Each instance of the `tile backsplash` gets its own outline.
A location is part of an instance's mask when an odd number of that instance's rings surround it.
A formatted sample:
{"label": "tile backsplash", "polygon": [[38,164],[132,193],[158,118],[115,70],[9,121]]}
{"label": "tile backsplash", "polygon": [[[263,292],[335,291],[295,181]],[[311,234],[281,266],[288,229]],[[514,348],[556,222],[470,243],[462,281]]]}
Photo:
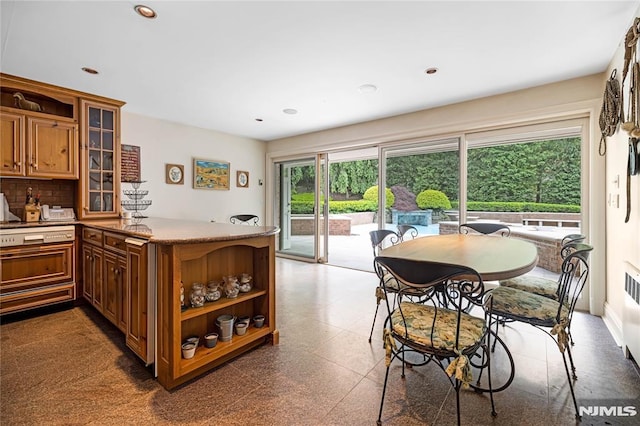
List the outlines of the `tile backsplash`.
{"label": "tile backsplash", "polygon": [[0,192],[4,193],[8,202],[10,212],[22,219],[24,210],[26,191],[30,186],[33,190],[33,195],[40,194],[40,203],[65,207],[75,207],[77,181],[71,180],[44,180],[11,178],[0,178]]}

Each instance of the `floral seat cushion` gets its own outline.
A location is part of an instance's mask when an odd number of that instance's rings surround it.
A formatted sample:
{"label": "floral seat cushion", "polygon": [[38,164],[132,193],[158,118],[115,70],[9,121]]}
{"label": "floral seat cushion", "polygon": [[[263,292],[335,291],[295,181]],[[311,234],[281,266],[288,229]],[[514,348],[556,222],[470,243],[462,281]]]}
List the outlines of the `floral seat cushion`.
{"label": "floral seat cushion", "polygon": [[404,288],[407,286],[403,284],[400,284],[392,274],[388,272],[384,274],[383,279],[384,283],[387,288],[387,290],[396,291],[400,290],[400,288]]}
{"label": "floral seat cushion", "polygon": [[[437,308],[427,305],[409,302],[402,302],[399,308],[394,311],[391,316],[391,324],[394,332],[402,336],[406,334],[407,338],[422,345],[448,351],[454,352],[456,339],[457,312],[443,308]],[[486,330],[486,324],[483,318],[474,317],[462,312],[460,323],[459,350],[477,345],[482,339]]]}
{"label": "floral seat cushion", "polygon": [[557,300],[557,296],[558,282],[540,277],[525,275],[506,280],[499,281],[500,285],[506,287],[514,288],[531,293],[537,294],[546,297]]}
{"label": "floral seat cushion", "polygon": [[[491,291],[491,296],[486,303],[486,308],[492,307],[492,313],[515,319],[519,319],[539,325],[552,327],[556,325],[556,319],[559,308],[559,302],[555,300],[536,294],[514,288],[500,286]],[[568,318],[568,311],[566,307],[562,306],[560,322],[565,322]]]}

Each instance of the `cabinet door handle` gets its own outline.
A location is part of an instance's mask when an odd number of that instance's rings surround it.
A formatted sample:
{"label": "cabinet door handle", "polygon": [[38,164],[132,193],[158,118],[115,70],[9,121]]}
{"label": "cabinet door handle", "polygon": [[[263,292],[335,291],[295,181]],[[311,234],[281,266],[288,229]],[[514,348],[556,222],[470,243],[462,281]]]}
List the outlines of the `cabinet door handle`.
{"label": "cabinet door handle", "polygon": [[19,161],[17,161],[13,163],[14,165],[13,169],[14,168],[15,169],[21,167],[21,162]]}

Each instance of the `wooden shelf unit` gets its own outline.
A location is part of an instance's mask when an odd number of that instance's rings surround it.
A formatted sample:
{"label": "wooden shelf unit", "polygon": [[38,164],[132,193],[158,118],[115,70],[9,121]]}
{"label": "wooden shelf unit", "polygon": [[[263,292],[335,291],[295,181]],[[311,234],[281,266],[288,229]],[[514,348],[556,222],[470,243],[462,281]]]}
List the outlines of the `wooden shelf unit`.
{"label": "wooden shelf unit", "polygon": [[[191,379],[269,340],[274,344],[278,344],[278,332],[275,327],[275,235],[270,235],[227,241],[166,245],[159,245],[157,260],[157,286],[158,308],[157,317],[158,353],[156,359],[159,381],[165,388],[170,389]],[[180,310],[180,284],[183,283],[186,304],[193,282],[205,283],[214,280],[220,280],[227,275],[238,275],[244,272],[249,273],[253,278],[253,289],[247,293],[240,293],[237,298],[228,299],[223,296],[218,301],[206,303],[203,307]],[[263,327],[257,328],[251,324],[244,336],[233,335],[231,342],[219,342],[214,349],[203,346],[204,334],[218,331],[215,324],[217,317],[224,314],[253,316],[261,313],[266,319]],[[201,343],[192,359],[182,359],[181,345],[186,338],[194,335],[199,336]]]}

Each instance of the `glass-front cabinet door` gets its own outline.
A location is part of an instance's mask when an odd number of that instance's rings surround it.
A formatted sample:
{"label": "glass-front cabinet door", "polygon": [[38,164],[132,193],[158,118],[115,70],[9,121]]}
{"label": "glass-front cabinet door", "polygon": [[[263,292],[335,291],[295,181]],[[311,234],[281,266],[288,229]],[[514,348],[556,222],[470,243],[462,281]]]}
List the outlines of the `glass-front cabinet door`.
{"label": "glass-front cabinet door", "polygon": [[81,217],[113,217],[119,214],[120,194],[120,177],[119,108],[108,105],[85,101],[82,101],[82,108],[84,128],[83,143],[83,168]]}

